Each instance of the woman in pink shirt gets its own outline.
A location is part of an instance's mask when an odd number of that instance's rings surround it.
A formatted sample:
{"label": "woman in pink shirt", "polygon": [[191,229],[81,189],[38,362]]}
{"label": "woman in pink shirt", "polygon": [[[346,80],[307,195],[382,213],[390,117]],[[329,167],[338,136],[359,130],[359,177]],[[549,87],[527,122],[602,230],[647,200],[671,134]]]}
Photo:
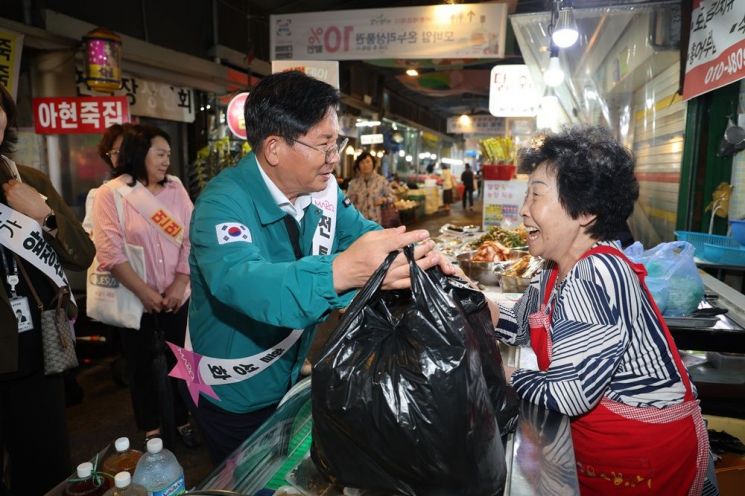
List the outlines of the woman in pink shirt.
{"label": "woman in pink shirt", "polygon": [[[188,258],[190,247],[188,231],[193,205],[186,190],[177,177],[166,174],[170,164],[170,138],[164,131],[149,125],[137,125],[125,131],[119,152],[117,167],[113,171],[114,178],[96,193],[94,205],[94,240],[101,269],[110,271],[120,282],[140,299],[144,308],[139,330],[122,329],[121,334],[136,422],[139,429],[145,431],[146,439],[161,435],[161,413],[157,388],[158,380],[153,367],[156,352],[165,352],[169,370],[176,362],[171,352],[156,349],[160,341],[155,330],[163,332],[165,340],[181,346],[184,342],[190,291]],[[182,440],[189,447],[197,447],[198,441],[189,423],[187,409],[176,392],[174,379],[171,383],[175,424]],[[130,265],[124,243],[144,248],[145,278],[140,277]],[[116,195],[122,203],[124,226],[120,224]]]}

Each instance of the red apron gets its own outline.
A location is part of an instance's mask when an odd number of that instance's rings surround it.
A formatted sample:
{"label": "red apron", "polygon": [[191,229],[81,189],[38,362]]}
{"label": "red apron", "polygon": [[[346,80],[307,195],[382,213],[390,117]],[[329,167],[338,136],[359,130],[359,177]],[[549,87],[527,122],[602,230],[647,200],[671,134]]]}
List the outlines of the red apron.
{"label": "red apron", "polygon": [[[571,428],[579,481],[582,495],[636,494],[700,495],[703,488],[709,453],[708,437],[697,400],[693,396],[690,381],[666,324],[645,283],[646,270],[643,265],[633,263],[618,249],[608,246],[597,246],[584,254],[582,258],[598,253],[608,253],[622,258],[636,273],[662,327],[670,350],[685,387],[684,401],[680,404],[662,409],[632,407],[604,397],[598,405],[584,415],[572,419]],[[554,267],[549,277],[540,311],[529,316],[531,346],[535,352],[540,370],[545,371],[549,368],[551,360],[550,320],[552,311],[546,309],[558,275],[558,268]]]}

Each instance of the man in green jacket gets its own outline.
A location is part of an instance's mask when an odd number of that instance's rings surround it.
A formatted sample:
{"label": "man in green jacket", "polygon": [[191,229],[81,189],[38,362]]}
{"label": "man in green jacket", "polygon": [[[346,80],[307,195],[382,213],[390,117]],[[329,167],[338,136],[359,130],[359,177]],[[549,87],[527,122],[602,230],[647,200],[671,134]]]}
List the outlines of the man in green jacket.
{"label": "man in green jacket", "polygon": [[[411,243],[420,243],[416,251],[419,265],[425,269],[438,264],[449,274],[455,269],[436,253],[426,231],[405,232],[405,228],[383,230],[376,223],[366,220],[339,191],[333,173],[340,156],[337,111],[339,92],[325,83],[295,71],[267,76],[251,93],[245,107],[246,130],[253,152],[210,182],[197,201],[191,224],[191,256],[192,296],[190,306],[190,336],[193,352],[173,348],[184,364],[181,370],[191,394],[192,412],[203,433],[214,462],[220,462],[244,440],[273,412],[282,396],[296,382],[313,337],[314,326],[326,318],[333,309],[344,308],[389,253]],[[409,287],[409,269],[402,255],[390,270],[383,287],[387,289]]]}

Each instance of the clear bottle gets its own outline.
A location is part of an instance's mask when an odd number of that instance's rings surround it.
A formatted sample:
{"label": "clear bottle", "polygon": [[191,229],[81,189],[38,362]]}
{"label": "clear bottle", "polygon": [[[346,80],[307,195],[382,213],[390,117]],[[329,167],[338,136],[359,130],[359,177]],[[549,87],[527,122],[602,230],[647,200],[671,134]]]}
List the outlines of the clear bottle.
{"label": "clear bottle", "polygon": [[140,450],[131,449],[128,437],[121,437],[116,439],[114,444],[116,452],[104,460],[102,470],[113,477],[120,472],[125,471],[133,474],[137,464],[143,454]]}
{"label": "clear bottle", "polygon": [[78,465],[76,470],[77,480],[70,481],[64,490],[65,496],[102,496],[106,491],[108,486],[103,477],[93,475],[93,464],[90,462],[85,462]]}
{"label": "clear bottle", "polygon": [[142,456],[137,464],[132,482],[143,486],[151,496],[176,496],[185,493],[185,486],[183,470],[173,454],[168,450],[163,448],[163,441],[159,438],[152,438],[147,443],[147,452]]}
{"label": "clear bottle", "polygon": [[148,496],[148,491],[140,485],[132,483],[132,478],[130,473],[126,471],[120,471],[114,478],[114,487],[108,490],[103,496]]}

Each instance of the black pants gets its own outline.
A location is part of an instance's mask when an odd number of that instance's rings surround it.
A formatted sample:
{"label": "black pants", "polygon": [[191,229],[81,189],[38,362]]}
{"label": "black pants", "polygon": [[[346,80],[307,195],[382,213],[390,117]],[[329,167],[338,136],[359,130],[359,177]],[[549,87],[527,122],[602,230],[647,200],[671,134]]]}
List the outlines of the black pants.
{"label": "black pants", "polygon": [[462,200],[462,205],[464,209],[467,207],[468,202],[468,206],[472,207],[473,205],[473,188],[465,188]]}
{"label": "black pants", "polygon": [[199,405],[195,405],[192,401],[184,381],[180,380],[178,386],[179,390],[190,411],[209,450],[212,462],[217,465],[223,461],[263,424],[266,419],[276,410],[276,404],[257,411],[245,413],[234,413],[226,411],[214,405],[204,398],[200,398]]}
{"label": "black pants", "polygon": [[[155,329],[163,330],[165,340],[180,346],[184,345],[185,334],[188,312],[188,300],[177,312],[173,313],[143,314],[139,330],[129,329],[120,329],[124,356],[126,360],[129,384],[136,424],[139,430],[146,431],[158,429],[161,425],[160,404],[158,393],[158,379],[154,365],[157,354]],[[188,420],[188,411],[179,394],[176,393],[176,386],[178,381],[169,377],[173,400],[175,426],[185,425]],[[161,351],[165,354],[168,373],[177,362],[170,348],[166,347]]]}
{"label": "black pants", "polygon": [[2,450],[7,450],[8,455],[10,483],[10,494],[17,496],[25,495],[36,496],[44,494],[72,474],[72,465],[70,460],[69,441],[66,427],[64,385],[62,374],[46,376],[40,371],[29,376],[0,382],[0,488],[2,484]]}

